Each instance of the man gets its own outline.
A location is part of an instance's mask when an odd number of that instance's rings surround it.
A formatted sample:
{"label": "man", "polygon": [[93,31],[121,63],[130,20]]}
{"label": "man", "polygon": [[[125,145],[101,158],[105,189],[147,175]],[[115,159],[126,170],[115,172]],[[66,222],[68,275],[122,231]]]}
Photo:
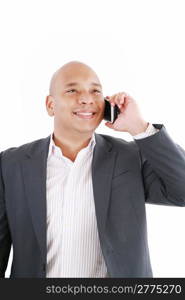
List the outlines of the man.
{"label": "man", "polygon": [[1,153],[0,167],[0,276],[4,278],[7,265],[11,244],[13,245],[13,259],[10,278],[32,277],[153,277],[148,248],[145,203],[179,206],[185,206],[185,151],[170,138],[163,124],[151,124],[142,117],[137,104],[133,98],[124,92],[116,94],[107,98],[112,105],[118,104],[121,113],[112,125],[106,121],[105,125],[114,130],[120,131],[120,137],[122,132],[129,132],[133,137],[133,141],[127,142],[122,138],[117,138],[107,135],[94,133],[103,118],[104,112],[104,100],[102,87],[97,75],[89,66],[77,61],[73,61],[62,66],[52,77],[49,94],[46,99],[46,106],[48,114],[54,117],[54,130],[50,136],[18,147],[9,149]]}

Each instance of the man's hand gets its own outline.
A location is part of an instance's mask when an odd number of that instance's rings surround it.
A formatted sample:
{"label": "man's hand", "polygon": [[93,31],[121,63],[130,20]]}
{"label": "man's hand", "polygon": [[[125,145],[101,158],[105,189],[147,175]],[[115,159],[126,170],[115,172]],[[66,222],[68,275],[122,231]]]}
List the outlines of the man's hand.
{"label": "man's hand", "polygon": [[120,109],[120,113],[114,123],[107,122],[104,124],[108,127],[117,131],[121,131],[130,133],[133,136],[145,131],[148,127],[149,123],[144,120],[140,112],[139,108],[137,104],[133,98],[127,94],[123,92],[115,94],[112,96],[107,96],[106,98],[110,103],[112,105],[118,105],[119,109]]}

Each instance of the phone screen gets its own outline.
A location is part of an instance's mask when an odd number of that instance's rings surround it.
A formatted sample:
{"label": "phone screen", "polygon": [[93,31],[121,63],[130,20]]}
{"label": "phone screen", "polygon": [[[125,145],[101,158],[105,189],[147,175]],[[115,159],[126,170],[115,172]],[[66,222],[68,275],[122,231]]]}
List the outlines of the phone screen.
{"label": "phone screen", "polygon": [[108,102],[106,98],[104,98],[105,103],[104,118],[105,120],[110,122],[113,123],[116,119],[117,118],[119,113],[120,113],[119,107],[116,104],[113,108],[113,105],[112,107],[109,101]]}

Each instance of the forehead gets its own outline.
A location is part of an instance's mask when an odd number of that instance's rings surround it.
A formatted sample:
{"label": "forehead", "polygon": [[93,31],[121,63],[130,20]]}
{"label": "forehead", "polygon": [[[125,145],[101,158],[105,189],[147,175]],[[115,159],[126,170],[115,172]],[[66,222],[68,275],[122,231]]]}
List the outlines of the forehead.
{"label": "forehead", "polygon": [[[82,83],[80,81],[74,82],[75,81],[71,82],[73,81],[69,82],[68,81],[65,85],[64,83],[64,88],[74,87],[79,85]],[[91,81],[90,83],[90,81],[86,83],[91,86],[96,87],[102,88],[101,84],[100,83]]]}
{"label": "forehead", "polygon": [[91,68],[83,65],[77,64],[71,64],[66,66],[65,66],[58,70],[54,75],[50,83],[50,94],[54,94],[61,91],[61,89],[65,89],[69,87],[76,86],[87,86],[85,87],[95,86],[101,88],[101,84],[97,75]]}
{"label": "forehead", "polygon": [[86,68],[70,68],[70,69],[62,71],[59,77],[62,84],[67,85],[65,84],[74,83],[84,83],[82,82],[89,83],[93,82],[97,83],[100,83],[98,78],[96,74],[90,69]]}

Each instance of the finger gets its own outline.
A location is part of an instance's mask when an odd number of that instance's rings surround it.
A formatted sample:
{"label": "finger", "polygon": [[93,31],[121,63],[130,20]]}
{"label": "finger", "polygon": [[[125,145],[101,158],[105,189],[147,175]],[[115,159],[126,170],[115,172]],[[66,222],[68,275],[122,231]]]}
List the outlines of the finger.
{"label": "finger", "polygon": [[122,93],[120,96],[120,104],[124,104],[126,95],[124,94],[126,93]]}
{"label": "finger", "polygon": [[114,105],[118,105],[119,103],[119,93],[115,94],[112,101],[113,101]]}
{"label": "finger", "polygon": [[113,124],[109,122],[106,122],[105,125],[110,128],[113,129]]}
{"label": "finger", "polygon": [[115,104],[115,98],[117,94],[113,94],[115,95],[112,95],[109,99],[111,105],[115,106],[116,102]]}
{"label": "finger", "polygon": [[110,104],[110,105],[114,106],[114,101],[113,103],[112,97],[107,96],[105,97],[106,99]]}
{"label": "finger", "polygon": [[110,102],[111,105],[114,106],[115,106],[115,103],[114,99],[111,99]]}
{"label": "finger", "polygon": [[114,100],[116,105],[119,105],[119,92],[115,97],[115,99]]}
{"label": "finger", "polygon": [[122,93],[119,93],[117,99],[117,104],[119,108],[120,106],[121,108],[122,104],[124,104],[124,102],[126,95],[124,92],[120,92]]}
{"label": "finger", "polygon": [[129,95],[125,93],[125,92],[122,92],[115,94],[110,97],[109,96],[109,100],[110,104],[114,106],[115,105],[116,105],[120,108],[121,108],[125,101],[125,98],[130,96],[127,96]]}
{"label": "finger", "polygon": [[119,108],[121,108],[123,103],[124,103],[124,100],[121,99],[124,97],[123,93],[118,93],[115,100],[116,104]]}

